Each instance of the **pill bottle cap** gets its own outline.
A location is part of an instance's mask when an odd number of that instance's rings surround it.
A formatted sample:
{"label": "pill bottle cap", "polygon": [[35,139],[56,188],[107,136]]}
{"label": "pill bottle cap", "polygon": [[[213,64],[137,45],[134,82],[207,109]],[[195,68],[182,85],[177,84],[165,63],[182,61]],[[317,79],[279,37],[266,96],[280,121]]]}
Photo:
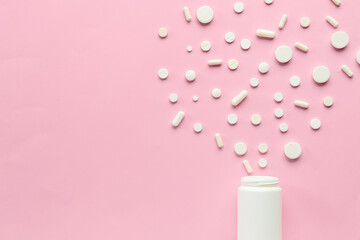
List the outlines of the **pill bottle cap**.
{"label": "pill bottle cap", "polygon": [[279,182],[278,178],[270,176],[245,176],[247,177],[242,177],[241,182],[243,186],[258,187],[273,187],[278,185],[279,183]]}

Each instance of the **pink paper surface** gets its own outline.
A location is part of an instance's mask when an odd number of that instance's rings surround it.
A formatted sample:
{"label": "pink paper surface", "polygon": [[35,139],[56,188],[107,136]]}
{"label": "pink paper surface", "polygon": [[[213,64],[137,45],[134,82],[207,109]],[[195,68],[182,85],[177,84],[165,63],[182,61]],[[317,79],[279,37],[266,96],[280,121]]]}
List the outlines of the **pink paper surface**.
{"label": "pink paper surface", "polygon": [[[237,191],[241,177],[247,175],[241,163],[245,158],[253,165],[253,175],[273,175],[280,179],[284,194],[284,240],[327,239],[360,239],[360,156],[359,152],[360,114],[360,90],[359,67],[354,58],[360,49],[360,2],[356,0],[343,0],[341,7],[337,7],[329,0],[276,0],[269,7],[261,0],[243,0],[245,11],[237,15],[233,10],[234,1],[224,0],[191,1],[47,0],[2,0],[0,7],[0,240],[85,240],[100,239],[133,240],[236,239]],[[341,23],[338,29],[349,33],[350,43],[343,51],[336,51],[330,44],[330,37],[336,30],[324,20],[329,14]],[[298,141],[304,150],[301,159],[289,162],[283,154],[283,146],[290,141]],[[325,64],[331,71],[331,80],[323,86],[315,85],[311,76],[313,68]],[[203,5],[211,5],[215,14],[214,20],[206,27],[196,21],[196,9]],[[293,50],[293,59],[286,66],[276,63],[274,52],[279,45],[289,45]],[[273,40],[258,39],[254,34],[257,28],[275,30],[278,36]],[[247,99],[236,108],[231,107],[231,99],[244,88],[249,92]],[[238,140],[248,144],[248,153],[242,157],[236,156],[232,148]],[[186,113],[185,119],[176,130],[170,122],[180,109]],[[197,72],[197,79],[190,85],[183,76],[189,68]],[[256,68],[261,61],[269,62],[270,72],[261,76]],[[322,128],[315,132],[308,126],[312,118],[321,118]],[[259,113],[264,121],[257,128],[251,125],[250,116]],[[169,79],[161,81],[156,72],[163,66],[170,71]],[[296,90],[289,85],[289,78],[298,74],[302,82]],[[235,112],[240,118],[236,126],[229,126],[226,116]],[[207,54],[200,51],[200,42],[208,39],[213,47]],[[308,101],[311,107],[307,110],[293,107],[294,100]],[[240,44],[242,38],[249,38],[253,44],[248,51],[241,51]],[[207,60],[218,58],[225,60],[221,67],[207,67]],[[229,31],[236,33],[236,42],[227,45],[223,35]],[[334,97],[334,107],[326,109],[321,100],[327,95]],[[226,65],[230,58],[238,59],[240,67],[231,72]],[[351,80],[339,69],[344,63],[355,72]],[[297,40],[311,49],[305,54],[292,47]],[[269,144],[269,152],[262,157],[256,147],[263,142]],[[189,6],[193,19],[189,24],[183,17],[183,6]],[[221,133],[224,143],[222,151],[216,147],[214,133]],[[161,26],[170,30],[167,39],[160,39],[156,33]],[[277,29],[281,16],[286,13],[289,19],[283,31]],[[302,29],[299,23],[305,15],[311,19],[310,28]],[[219,87],[223,94],[217,101],[211,97],[211,89]],[[281,120],[275,118],[273,112],[279,106],[286,113]],[[197,135],[192,129],[195,122],[203,123],[203,132]],[[264,157],[270,162],[267,168],[261,170],[256,163]],[[252,89],[248,83],[253,76],[260,80],[259,88]],[[284,100],[279,104],[272,99],[275,92],[283,92]],[[179,103],[171,104],[167,98],[173,92],[179,95]],[[287,122],[290,130],[285,134],[280,133],[279,124]],[[199,95],[198,103],[192,102],[192,95]],[[193,46],[193,53],[186,52],[187,45]]]}

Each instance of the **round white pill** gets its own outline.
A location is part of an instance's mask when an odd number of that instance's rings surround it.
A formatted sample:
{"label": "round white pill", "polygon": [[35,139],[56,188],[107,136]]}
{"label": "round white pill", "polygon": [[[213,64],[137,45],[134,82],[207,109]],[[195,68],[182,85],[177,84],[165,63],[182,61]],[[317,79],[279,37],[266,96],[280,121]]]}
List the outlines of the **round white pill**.
{"label": "round white pill", "polygon": [[160,79],[165,80],[168,76],[168,70],[164,68],[162,68],[158,71],[158,75]]}
{"label": "round white pill", "polygon": [[170,94],[169,99],[171,103],[176,103],[178,101],[178,97],[175,93],[171,93],[173,94]]}
{"label": "round white pill", "polygon": [[261,122],[261,116],[258,114],[253,114],[251,118],[251,123],[256,126],[260,124]]}
{"label": "round white pill", "polygon": [[250,48],[251,44],[250,40],[248,39],[243,39],[241,42],[241,48],[244,50],[248,50]]}
{"label": "round white pill", "polygon": [[186,48],[188,52],[191,52],[192,50],[192,46],[187,46],[187,48]]}
{"label": "round white pill", "polygon": [[192,100],[195,102],[199,101],[198,100],[198,96],[193,96]]}
{"label": "round white pill", "polygon": [[244,4],[241,2],[235,2],[234,6],[234,10],[236,13],[240,13],[243,12],[244,8]]}
{"label": "round white pill", "polygon": [[270,5],[271,4],[273,3],[273,0],[264,0],[266,4]]}
{"label": "round white pill", "polygon": [[261,143],[258,147],[259,152],[262,154],[263,154],[267,153],[268,149],[268,148],[267,144],[263,143]]}
{"label": "round white pill", "polygon": [[208,6],[201,6],[197,11],[197,18],[199,22],[203,24],[207,24],[211,22],[213,20],[214,14],[212,8],[211,8]]}
{"label": "round white pill", "polygon": [[318,119],[312,119],[310,123],[311,128],[314,130],[318,130],[321,126],[321,121]]}
{"label": "round white pill", "polygon": [[267,165],[267,160],[265,159],[260,159],[258,163],[261,168],[265,168]]}
{"label": "round white pill", "polygon": [[205,42],[204,40],[201,44],[201,47],[202,51],[207,52],[211,49],[211,43],[210,42],[205,40]]}
{"label": "round white pill", "polygon": [[283,100],[283,95],[282,94],[278,92],[279,93],[275,93],[274,96],[274,100],[279,103]]}
{"label": "round white pill", "polygon": [[281,132],[285,133],[286,132],[288,131],[288,125],[285,123],[281,123],[279,128]]}
{"label": "round white pill", "polygon": [[357,54],[356,59],[359,65],[360,63],[360,51],[358,51]]}
{"label": "round white pill", "polygon": [[301,27],[305,28],[309,27],[310,23],[310,19],[307,17],[303,17],[302,19],[301,17],[300,23]]}
{"label": "round white pill", "polygon": [[218,88],[216,88],[212,90],[212,96],[216,99],[220,97],[221,95],[221,90]]}
{"label": "round white pill", "polygon": [[202,125],[199,123],[195,123],[193,128],[196,133],[200,133],[202,130]]}
{"label": "round white pill", "polygon": [[325,83],[329,80],[330,76],[330,72],[328,68],[324,66],[317,66],[313,71],[313,80],[317,83],[321,84]]}
{"label": "round white pill", "polygon": [[225,35],[225,41],[228,43],[232,43],[235,39],[235,34],[232,32],[227,32]]}
{"label": "round white pill", "polygon": [[349,38],[346,32],[342,31],[337,31],[332,35],[331,40],[333,47],[337,49],[341,49],[345,48],[348,44],[349,42]]}
{"label": "round white pill", "polygon": [[250,81],[250,83],[251,87],[256,88],[259,84],[259,80],[256,78],[252,78]]}
{"label": "round white pill", "polygon": [[238,61],[235,59],[230,59],[228,62],[228,68],[231,70],[236,70],[238,67]]}
{"label": "round white pill", "polygon": [[163,27],[158,30],[158,35],[162,38],[163,38],[167,37],[168,33],[167,29]]}
{"label": "round white pill", "polygon": [[301,145],[295,142],[290,142],[285,145],[284,152],[287,158],[293,160],[298,159],[300,156],[302,152]]}
{"label": "round white pill", "polygon": [[300,85],[301,81],[299,77],[297,76],[292,76],[290,79],[290,85],[295,88],[296,87],[298,87]]}
{"label": "round white pill", "polygon": [[278,62],[282,63],[286,63],[290,61],[292,57],[292,51],[290,47],[284,45],[279,47],[278,47],[275,53],[275,56]]}
{"label": "round white pill", "polygon": [[185,75],[186,80],[190,82],[194,81],[196,78],[196,73],[192,70],[188,70]]}
{"label": "round white pill", "polygon": [[325,97],[323,100],[323,104],[327,107],[331,107],[333,104],[333,98],[329,96]]}
{"label": "round white pill", "polygon": [[284,113],[282,109],[278,108],[276,109],[275,109],[274,113],[276,118],[280,118],[283,117]]}
{"label": "round white pill", "polygon": [[269,71],[269,65],[265,62],[263,62],[259,64],[258,69],[260,73],[265,74]]}
{"label": "round white pill", "polygon": [[233,114],[229,114],[228,117],[228,123],[232,125],[236,124],[238,120],[238,119],[237,115]]}
{"label": "round white pill", "polygon": [[247,146],[246,144],[242,142],[238,142],[237,144],[236,142],[234,149],[236,154],[241,156],[245,154],[247,151]]}

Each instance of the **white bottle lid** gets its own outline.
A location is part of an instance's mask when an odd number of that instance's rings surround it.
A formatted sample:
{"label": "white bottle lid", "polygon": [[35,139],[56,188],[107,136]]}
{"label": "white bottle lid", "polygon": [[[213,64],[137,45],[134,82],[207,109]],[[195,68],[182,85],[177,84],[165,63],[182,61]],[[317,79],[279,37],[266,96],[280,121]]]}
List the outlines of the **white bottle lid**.
{"label": "white bottle lid", "polygon": [[260,187],[276,186],[280,183],[279,182],[278,178],[270,176],[245,176],[247,177],[242,177],[241,182],[243,186]]}

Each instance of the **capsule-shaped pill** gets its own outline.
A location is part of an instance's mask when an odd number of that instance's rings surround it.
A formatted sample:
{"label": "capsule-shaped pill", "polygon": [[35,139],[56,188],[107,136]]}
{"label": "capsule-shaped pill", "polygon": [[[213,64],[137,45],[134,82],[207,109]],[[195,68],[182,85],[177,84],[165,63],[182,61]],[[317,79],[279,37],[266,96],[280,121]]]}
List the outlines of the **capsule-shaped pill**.
{"label": "capsule-shaped pill", "polygon": [[182,121],[185,115],[186,114],[182,111],[179,111],[175,117],[172,122],[173,127],[178,127]]}
{"label": "capsule-shaped pill", "polygon": [[241,91],[238,95],[237,95],[233,98],[232,103],[233,106],[236,107],[238,105],[247,97],[248,93],[246,90]]}

